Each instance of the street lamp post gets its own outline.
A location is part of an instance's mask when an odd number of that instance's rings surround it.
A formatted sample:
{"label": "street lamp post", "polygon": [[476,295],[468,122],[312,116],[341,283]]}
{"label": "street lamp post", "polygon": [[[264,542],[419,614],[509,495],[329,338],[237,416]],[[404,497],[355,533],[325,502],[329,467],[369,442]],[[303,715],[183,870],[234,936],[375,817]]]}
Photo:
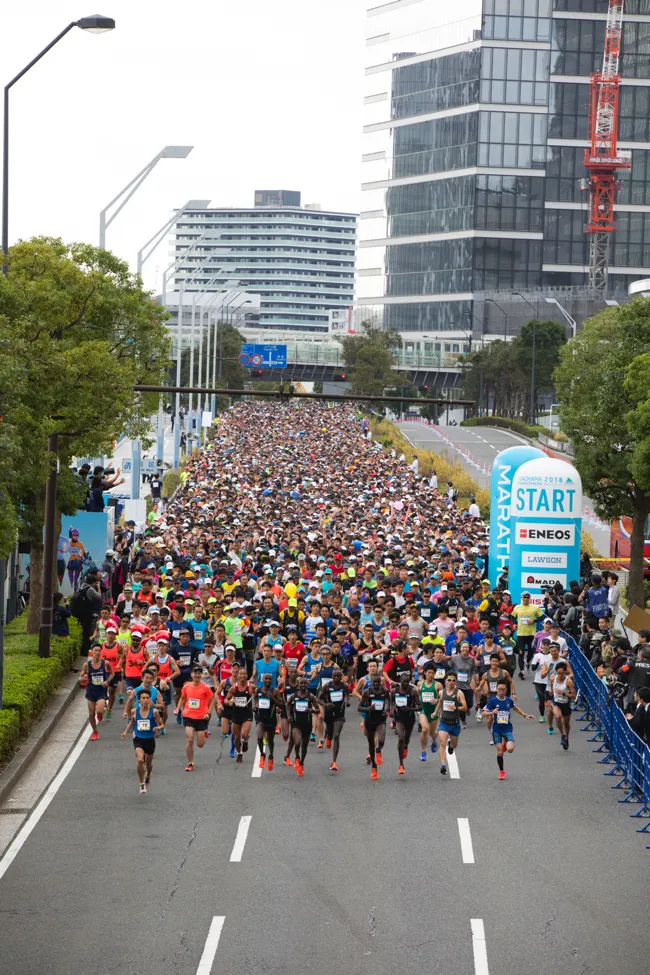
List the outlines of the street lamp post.
{"label": "street lamp post", "polygon": [[[92,15],[71,23],[63,30],[4,87],[3,150],[2,215],[2,272],[8,274],[7,256],[9,245],[9,93],[12,87],[37,63],[75,26],[90,33],[102,33],[115,29],[114,19],[98,15]],[[39,656],[49,657],[53,607],[51,578],[53,571],[54,549],[54,527],[56,492],[56,470],[48,477],[46,499],[46,541],[43,554],[43,585],[41,619],[41,627],[39,635]],[[5,596],[5,560],[0,560],[0,709],[3,705],[3,695],[2,691],[3,675]],[[51,543],[48,550],[48,524],[47,515],[51,511],[53,520],[49,532]]]}
{"label": "street lamp post", "polygon": [[[532,350],[531,373],[531,385],[529,415],[529,422],[531,426],[534,425],[535,419],[535,368],[536,346],[536,318],[531,319],[532,327]],[[535,316],[537,313],[536,309],[528,299],[521,293],[513,292],[513,294],[521,297],[524,302],[530,306]]]}
{"label": "street lamp post", "polygon": [[545,297],[546,303],[555,304],[559,309],[570,326],[572,331],[572,337],[576,336],[577,323],[556,298],[549,297]]}
{"label": "street lamp post", "polygon": [[[105,249],[106,235],[106,230],[136,191],[152,171],[160,160],[164,158],[186,158],[192,150],[193,146],[166,146],[120,191],[100,213],[100,221],[99,244],[100,248]],[[107,212],[116,203],[121,200],[119,205],[111,216],[107,218]]]}
{"label": "street lamp post", "polygon": [[486,298],[484,301],[493,303],[501,312],[504,316],[504,341],[508,342],[507,341],[507,330],[508,316],[504,309],[492,298]]}

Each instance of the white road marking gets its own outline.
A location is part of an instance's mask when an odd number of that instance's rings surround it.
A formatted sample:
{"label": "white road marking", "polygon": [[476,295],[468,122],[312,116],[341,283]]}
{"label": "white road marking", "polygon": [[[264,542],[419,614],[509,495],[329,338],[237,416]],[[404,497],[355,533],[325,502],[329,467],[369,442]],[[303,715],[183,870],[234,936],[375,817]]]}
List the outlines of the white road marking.
{"label": "white road marking", "polygon": [[222,930],[225,920],[225,916],[213,916],[204,949],[195,975],[210,975]]}
{"label": "white road marking", "polygon": [[242,816],[239,825],[238,830],[232,852],[230,858],[230,862],[241,862],[244,848],[249,830],[252,816]]}
{"label": "white road marking", "polygon": [[460,839],[462,858],[464,864],[474,864],[475,861],[469,823],[469,820],[465,818],[458,818],[458,827]]}
{"label": "white road marking", "polygon": [[460,779],[459,769],[455,751],[452,755],[448,753],[446,757],[449,770],[450,778],[455,779]]}
{"label": "white road marking", "polygon": [[261,755],[259,748],[259,746],[256,746],[253,769],[252,770],[251,777],[259,778],[262,774],[262,770],[259,766]]}
{"label": "white road marking", "polygon": [[5,874],[46,811],[81,754],[90,736],[88,727],[85,723],[82,731],[70,754],[34,809],[31,815],[26,821],[9,846],[0,861],[0,881]]}
{"label": "white road marking", "polygon": [[475,975],[489,975],[485,935],[484,924],[482,919],[471,919],[472,940],[473,948]]}

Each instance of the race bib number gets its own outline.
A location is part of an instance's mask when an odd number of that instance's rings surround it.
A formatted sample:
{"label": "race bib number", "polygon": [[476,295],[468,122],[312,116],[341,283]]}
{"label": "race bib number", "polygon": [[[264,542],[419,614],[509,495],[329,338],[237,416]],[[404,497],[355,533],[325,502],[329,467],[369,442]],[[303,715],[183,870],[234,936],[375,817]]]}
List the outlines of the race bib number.
{"label": "race bib number", "polygon": [[523,616],[519,617],[519,623],[524,625],[528,625],[532,622],[532,618],[529,616]]}
{"label": "race bib number", "polygon": [[239,708],[243,708],[247,707],[248,699],[246,696],[235,696],[234,701],[235,707]]}
{"label": "race bib number", "polygon": [[332,678],[322,677],[321,682],[322,686],[325,687],[331,683],[332,683]]}
{"label": "race bib number", "polygon": [[330,701],[333,703],[338,703],[343,700],[344,692],[341,690],[330,690]]}
{"label": "race bib number", "polygon": [[181,666],[186,667],[190,665],[191,658],[191,654],[179,654],[179,662]]}
{"label": "race bib number", "polygon": [[92,677],[92,684],[96,686],[101,685],[103,684],[103,680],[104,680],[103,676],[100,674],[93,674]]}
{"label": "race bib number", "polygon": [[191,709],[199,709],[200,707],[200,703],[201,703],[199,699],[190,698],[188,701],[188,707]]}
{"label": "race bib number", "polygon": [[503,645],[502,649],[503,649],[506,656],[512,656],[513,654],[513,648],[507,645]]}
{"label": "race bib number", "polygon": [[309,701],[305,700],[297,700],[295,703],[295,708],[297,713],[304,713],[308,711],[309,707]]}
{"label": "race bib number", "polygon": [[397,707],[401,707],[403,708],[407,707],[408,701],[408,697],[404,695],[397,695],[395,698],[395,703]]}
{"label": "race bib number", "polygon": [[497,681],[488,681],[490,692],[495,693],[496,693],[497,685]]}
{"label": "race bib number", "polygon": [[148,719],[139,719],[137,722],[137,731],[142,732],[151,732],[151,719],[147,718]]}
{"label": "race bib number", "polygon": [[421,696],[423,703],[430,704],[435,700],[435,696],[434,692],[430,691],[423,691]]}
{"label": "race bib number", "polygon": [[456,708],[455,702],[451,701],[443,701],[443,711],[448,712],[455,712]]}
{"label": "race bib number", "polygon": [[508,711],[499,710],[497,714],[497,724],[506,724],[510,723],[510,717]]}
{"label": "race bib number", "polygon": [[375,711],[383,711],[385,703],[384,700],[374,699],[372,702],[372,706]]}
{"label": "race bib number", "polygon": [[446,674],[446,672],[444,668],[438,668],[435,673],[435,679],[440,680],[444,679]]}
{"label": "race bib number", "polygon": [[466,683],[469,678],[469,673],[467,672],[457,672],[457,677],[459,681],[464,683],[465,681]]}
{"label": "race bib number", "polygon": [[373,654],[369,653],[364,653],[363,656],[363,661],[367,663],[369,661],[373,659],[374,659]]}
{"label": "race bib number", "polygon": [[271,701],[267,698],[258,698],[258,708],[261,710],[265,710],[270,709],[271,705]]}

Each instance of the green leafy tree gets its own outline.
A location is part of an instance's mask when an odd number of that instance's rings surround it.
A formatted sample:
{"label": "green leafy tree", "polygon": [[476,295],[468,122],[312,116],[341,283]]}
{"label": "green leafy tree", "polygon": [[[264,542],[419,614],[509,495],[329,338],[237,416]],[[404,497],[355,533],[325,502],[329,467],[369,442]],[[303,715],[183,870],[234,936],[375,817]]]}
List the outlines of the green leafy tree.
{"label": "green leafy tree", "polygon": [[396,353],[402,345],[400,334],[394,331],[379,329],[367,320],[361,324],[362,332],[357,335],[338,338],[343,348],[343,357],[353,392],[374,395],[382,395],[387,387],[394,387],[403,378],[393,370],[396,363]]}
{"label": "green leafy tree", "polygon": [[37,628],[40,610],[44,483],[53,460],[48,454],[48,436],[57,433],[60,470],[57,487],[58,512],[75,510],[82,494],[69,469],[73,457],[110,453],[112,441],[126,432],[151,444],[150,417],[157,412],[158,395],[135,393],[134,384],[162,384],[168,374],[170,341],[164,322],[168,315],[142,288],[140,278],[131,274],[126,263],[107,252],[85,244],[65,244],[57,238],[36,238],[11,247],[8,257],[9,276],[0,278],[0,321],[2,325],[2,369],[16,378],[5,413],[10,455],[18,458],[11,472],[0,464],[1,554],[6,555],[13,543],[12,525],[32,544],[29,630]]}
{"label": "green leafy tree", "polygon": [[629,304],[603,311],[584,323],[581,330],[560,352],[560,363],[553,376],[556,393],[561,404],[560,420],[562,430],[572,441],[576,466],[581,476],[585,493],[592,499],[597,513],[607,520],[628,515],[632,521],[629,585],[630,602],[643,606],[644,529],[650,505],[650,300],[638,299]]}

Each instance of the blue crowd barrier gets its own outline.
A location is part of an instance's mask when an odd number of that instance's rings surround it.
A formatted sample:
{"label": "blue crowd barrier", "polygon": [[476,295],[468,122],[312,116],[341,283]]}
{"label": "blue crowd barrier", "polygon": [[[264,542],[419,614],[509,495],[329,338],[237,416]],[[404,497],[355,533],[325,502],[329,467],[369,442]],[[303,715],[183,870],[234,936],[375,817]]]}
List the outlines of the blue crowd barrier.
{"label": "blue crowd barrier", "polygon": [[573,638],[565,633],[578,696],[574,710],[582,713],[576,720],[582,724],[581,732],[594,732],[588,740],[600,744],[593,751],[604,754],[599,763],[610,766],[603,774],[618,780],[611,787],[624,793],[618,801],[624,804],[634,804],[640,806],[631,816],[638,819],[649,819],[645,825],[636,830],[642,833],[650,833],[650,748],[631,728],[622,710],[612,697]]}

